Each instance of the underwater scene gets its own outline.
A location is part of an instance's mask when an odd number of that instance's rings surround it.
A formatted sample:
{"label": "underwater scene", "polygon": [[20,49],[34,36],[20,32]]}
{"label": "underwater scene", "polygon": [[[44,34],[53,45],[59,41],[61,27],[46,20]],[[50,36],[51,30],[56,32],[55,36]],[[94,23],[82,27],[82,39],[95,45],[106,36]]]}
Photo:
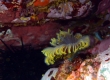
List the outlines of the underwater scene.
{"label": "underwater scene", "polygon": [[110,80],[110,24],[110,0],[0,0],[0,66],[0,80]]}

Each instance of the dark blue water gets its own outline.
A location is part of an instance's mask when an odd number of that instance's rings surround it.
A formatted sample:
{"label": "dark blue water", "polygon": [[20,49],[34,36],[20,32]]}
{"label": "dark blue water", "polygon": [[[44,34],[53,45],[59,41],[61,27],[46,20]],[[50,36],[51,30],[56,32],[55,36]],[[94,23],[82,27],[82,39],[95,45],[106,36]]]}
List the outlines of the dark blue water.
{"label": "dark blue water", "polygon": [[14,46],[12,50],[0,50],[1,54],[2,53],[1,57],[2,56],[1,64],[2,64],[1,68],[1,72],[2,78],[4,80],[40,80],[42,76],[43,72],[44,74],[45,72],[49,67],[44,63],[44,56],[41,52],[41,50],[38,50],[37,48],[37,50],[33,48],[28,49],[24,49],[14,48]]}

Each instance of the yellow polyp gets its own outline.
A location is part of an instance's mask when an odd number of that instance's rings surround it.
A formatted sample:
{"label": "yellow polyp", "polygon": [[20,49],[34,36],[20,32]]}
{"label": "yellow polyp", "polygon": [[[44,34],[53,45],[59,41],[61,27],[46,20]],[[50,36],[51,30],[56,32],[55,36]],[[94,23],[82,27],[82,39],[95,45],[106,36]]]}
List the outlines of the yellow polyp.
{"label": "yellow polyp", "polygon": [[46,47],[43,51],[42,49],[42,53],[46,56],[49,56],[52,51],[53,53],[53,48],[49,47],[47,49]]}
{"label": "yellow polyp", "polygon": [[86,40],[85,45],[87,48],[90,44],[90,42],[89,37],[86,37],[87,42]]}
{"label": "yellow polyp", "polygon": [[76,33],[74,37],[77,39],[79,39],[83,36],[79,33]]}
{"label": "yellow polyp", "polygon": [[61,31],[60,32],[56,34],[58,39],[61,39],[59,38],[64,37],[70,34],[68,29],[68,32],[64,31],[59,30]]}
{"label": "yellow polyp", "polygon": [[50,53],[50,55],[48,56],[51,60],[52,59],[55,57],[54,54],[55,53]]}
{"label": "yellow polyp", "polygon": [[77,44],[72,47],[74,47],[73,51],[75,54],[78,50]]}
{"label": "yellow polyp", "polygon": [[71,45],[69,43],[67,46],[67,53],[71,53],[71,49],[70,51],[71,48]]}
{"label": "yellow polyp", "polygon": [[61,36],[62,37],[64,37],[70,34],[71,34],[70,29],[68,29],[68,32],[64,31],[61,31],[61,29],[59,35],[58,33],[60,39]]}
{"label": "yellow polyp", "polygon": [[50,43],[52,46],[56,46],[57,42],[58,41],[54,38],[52,38]]}
{"label": "yellow polyp", "polygon": [[79,47],[80,45],[79,50],[83,49],[83,42],[78,43]]}
{"label": "yellow polyp", "polygon": [[65,54],[66,54],[65,49],[64,51],[65,47],[63,44],[62,47],[59,49],[60,53]]}
{"label": "yellow polyp", "polygon": [[70,29],[67,30],[69,31],[61,31],[60,29],[59,33],[56,33],[57,37],[58,38],[52,38],[50,43],[52,46],[56,46],[60,44],[61,43],[63,38],[69,35],[72,35]]}
{"label": "yellow polyp", "polygon": [[54,64],[55,61],[53,61],[47,57],[45,58],[45,62],[47,65]]}
{"label": "yellow polyp", "polygon": [[55,50],[55,54],[59,54],[59,48],[56,47]]}
{"label": "yellow polyp", "polygon": [[87,36],[80,40],[80,43],[82,43],[82,49],[87,48],[90,44],[90,40],[88,36]]}

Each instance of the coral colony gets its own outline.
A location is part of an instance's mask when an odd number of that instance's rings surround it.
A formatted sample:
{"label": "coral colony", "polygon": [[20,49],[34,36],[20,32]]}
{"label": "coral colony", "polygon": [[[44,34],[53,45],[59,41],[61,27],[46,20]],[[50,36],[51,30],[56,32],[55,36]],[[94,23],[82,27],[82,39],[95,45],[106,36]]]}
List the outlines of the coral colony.
{"label": "coral colony", "polygon": [[110,80],[110,67],[109,69],[110,63],[110,0],[0,0],[0,58],[2,66],[2,69],[0,69],[0,79],[7,80]]}
{"label": "coral colony", "polygon": [[75,55],[76,52],[77,54],[77,52],[86,48],[89,47],[90,43],[90,40],[88,36],[84,36],[83,38],[81,34],[75,34],[73,37],[73,35],[68,29],[68,32],[64,31],[60,31],[60,33],[57,33],[57,39],[53,38],[50,40],[52,40],[51,45],[56,46],[54,47],[48,47],[42,51],[43,53],[46,57],[45,62],[47,65],[54,64],[55,61],[60,58],[65,58],[63,59],[69,58]]}

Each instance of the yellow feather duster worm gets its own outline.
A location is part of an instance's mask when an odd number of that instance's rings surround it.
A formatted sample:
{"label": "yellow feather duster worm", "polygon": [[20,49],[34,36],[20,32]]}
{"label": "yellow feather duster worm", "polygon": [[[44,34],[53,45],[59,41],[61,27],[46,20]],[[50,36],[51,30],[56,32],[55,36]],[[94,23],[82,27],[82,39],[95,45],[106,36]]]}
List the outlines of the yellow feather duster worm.
{"label": "yellow feather duster worm", "polygon": [[61,59],[71,58],[74,54],[81,50],[85,49],[85,48],[89,47],[90,43],[90,39],[89,36],[83,36],[79,33],[78,33],[74,35],[73,34],[69,29],[66,33],[66,31],[61,31],[58,33],[57,34],[57,38],[52,38],[50,44],[54,47],[48,47],[42,50],[42,53],[46,56],[45,61],[46,64],[49,65],[54,64],[56,60]]}

